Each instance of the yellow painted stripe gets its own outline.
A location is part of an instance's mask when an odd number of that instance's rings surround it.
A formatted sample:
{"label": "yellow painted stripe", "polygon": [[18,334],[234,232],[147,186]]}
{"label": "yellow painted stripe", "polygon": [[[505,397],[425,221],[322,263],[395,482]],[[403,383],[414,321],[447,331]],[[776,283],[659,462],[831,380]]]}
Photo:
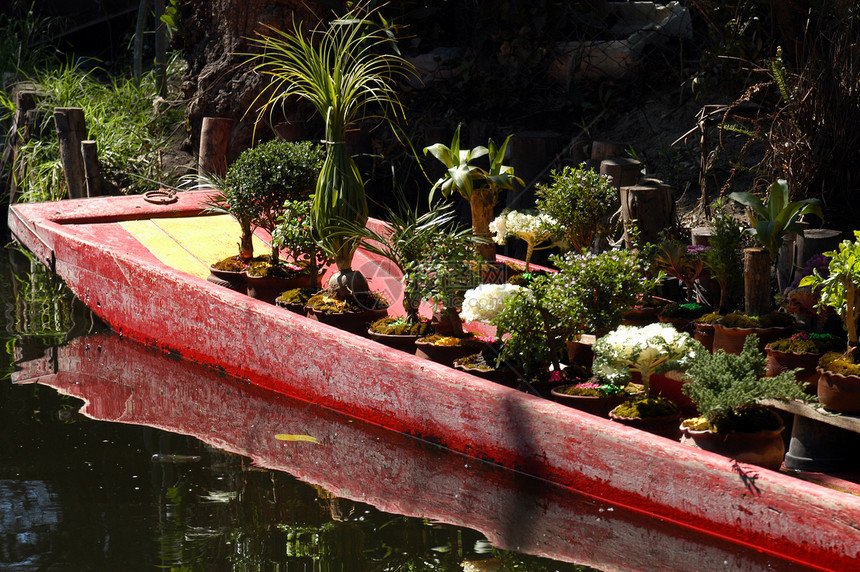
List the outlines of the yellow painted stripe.
{"label": "yellow painted stripe", "polygon": [[[209,275],[209,265],[238,253],[240,230],[238,223],[230,215],[215,215],[215,216],[156,219],[121,222],[121,226],[133,236],[164,264],[192,275],[204,278]],[[267,252],[268,246],[261,239],[254,237],[255,252]]]}

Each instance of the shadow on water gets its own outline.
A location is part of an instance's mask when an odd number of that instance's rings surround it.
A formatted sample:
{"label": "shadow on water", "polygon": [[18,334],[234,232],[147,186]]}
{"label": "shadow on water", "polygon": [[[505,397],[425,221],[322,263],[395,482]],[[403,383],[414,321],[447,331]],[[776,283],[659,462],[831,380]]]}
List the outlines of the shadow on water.
{"label": "shadow on water", "polygon": [[280,396],[121,338],[94,321],[54,277],[17,250],[8,248],[0,269],[5,307],[5,374],[0,393],[0,568],[19,570],[263,570],[342,571],[499,570],[556,571],[602,569],[645,570],[789,570],[793,567],[748,547],[739,546],[597,501],[563,488],[500,469],[417,440],[356,421],[314,405]]}

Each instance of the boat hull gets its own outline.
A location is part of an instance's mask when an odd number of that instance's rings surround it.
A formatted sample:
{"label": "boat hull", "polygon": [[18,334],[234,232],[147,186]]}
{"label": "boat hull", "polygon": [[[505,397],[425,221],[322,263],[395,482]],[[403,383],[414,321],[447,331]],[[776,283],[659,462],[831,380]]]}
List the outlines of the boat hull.
{"label": "boat hull", "polygon": [[[167,210],[145,203],[141,197],[119,197],[12,206],[8,220],[14,236],[64,279],[73,292],[119,334],[218,369],[267,389],[312,402],[391,430],[407,434],[636,510],[773,551],[817,567],[838,569],[848,560],[860,559],[860,497],[810,484],[787,475],[746,464],[633,429],[409,355],[218,286],[165,265],[116,229],[115,221],[144,217],[187,216],[202,212],[207,193],[185,193]],[[375,283],[391,282],[393,276],[377,261],[359,254],[356,265]]]}

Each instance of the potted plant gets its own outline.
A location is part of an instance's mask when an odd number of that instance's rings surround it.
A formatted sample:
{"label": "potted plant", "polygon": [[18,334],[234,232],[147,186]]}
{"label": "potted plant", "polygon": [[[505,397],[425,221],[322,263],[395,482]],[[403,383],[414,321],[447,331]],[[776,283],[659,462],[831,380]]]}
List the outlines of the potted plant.
{"label": "potted plant", "polygon": [[662,307],[658,315],[658,321],[670,324],[680,331],[690,331],[693,323],[702,316],[711,312],[712,308],[707,304],[699,302],[670,302]]}
{"label": "potted plant", "polygon": [[187,180],[192,183],[194,189],[212,189],[216,191],[206,203],[208,212],[227,214],[233,217],[239,225],[240,233],[237,253],[226,258],[212,263],[207,281],[244,293],[246,292],[244,273],[254,255],[253,232],[253,215],[249,204],[237,190],[229,186],[225,178],[212,173],[199,173],[201,174],[185,176]]}
{"label": "potted plant", "polygon": [[289,257],[294,266],[302,270],[307,276],[308,287],[319,288],[322,271],[325,266],[331,263],[319,246],[319,242],[312,225],[311,200],[285,200],[277,225],[272,232],[272,244],[278,248]]}
{"label": "potted plant", "polygon": [[714,332],[712,351],[721,349],[734,354],[739,354],[742,350],[746,337],[755,334],[760,345],[759,349],[763,354],[766,344],[791,334],[796,328],[796,321],[792,315],[781,311],[772,311],[760,316],[752,315],[742,312],[735,312],[728,314],[713,322]]}
{"label": "potted plant", "polygon": [[616,421],[673,439],[677,439],[681,410],[676,400],[681,396],[679,375],[673,379],[660,379],[666,383],[659,390],[665,395],[654,395],[656,388],[651,386],[657,374],[664,374],[671,371],[684,372],[696,355],[707,351],[687,333],[679,332],[670,324],[656,323],[645,326],[620,326],[597,340],[594,346],[594,374],[617,385],[625,385],[636,373],[643,386],[642,394],[631,398],[612,410],[610,417]]}
{"label": "potted plant", "polygon": [[346,132],[350,125],[364,118],[370,109],[391,121],[403,111],[395,87],[395,80],[409,73],[410,66],[401,56],[385,51],[396,41],[390,34],[392,28],[380,29],[359,6],[328,25],[321,22],[309,33],[297,22],[289,33],[270,28],[270,34],[252,40],[263,52],[249,57],[257,71],[271,78],[272,84],[264,93],[269,94],[259,112],[261,116],[274,105],[294,97],[310,103],[325,122],[326,155],[314,189],[312,213],[313,225],[319,235],[321,244],[327,255],[335,261],[337,271],[328,282],[332,295],[342,300],[354,294],[366,295],[370,290],[365,276],[352,269],[352,260],[360,239],[344,232],[344,223],[361,226],[367,222],[368,210],[363,180],[346,146]]}
{"label": "potted plant", "polygon": [[723,317],[721,313],[712,312],[701,315],[693,320],[693,337],[698,341],[709,351],[713,351],[714,331],[714,323]]}
{"label": "potted plant", "polygon": [[807,401],[810,397],[804,392],[803,385],[795,376],[793,371],[785,371],[773,377],[765,377],[766,360],[758,348],[759,341],[755,334],[747,337],[741,354],[730,354],[722,350],[696,353],[689,367],[684,391],[697,407],[700,417],[684,421],[682,442],[745,462],[777,470],[781,464],[786,451],[781,434],[783,428],[782,419],[773,411],[758,404],[762,399],[797,400]]}
{"label": "potted plant", "polygon": [[[455,367],[507,385],[515,386],[520,372],[524,371],[521,364],[513,362],[502,353],[505,343],[500,340],[506,331],[497,327],[495,336],[491,338],[480,338],[484,343],[481,352],[469,355],[455,361]],[[482,284],[465,292],[460,316],[463,321],[469,323],[477,322],[496,325],[500,315],[506,310],[508,300],[520,294],[531,292],[530,288],[508,283],[502,284]]]}
{"label": "potted plant", "polygon": [[854,240],[844,240],[839,245],[838,250],[825,253],[830,258],[827,277],[816,271],[800,280],[800,285],[815,288],[819,293],[819,307],[832,307],[841,318],[847,334],[847,348],[845,352],[833,352],[825,354],[819,361],[818,397],[820,402],[829,410],[847,413],[860,413],[860,351],[858,351],[858,319],[860,315],[860,231],[854,231]]}
{"label": "potted plant", "polygon": [[663,238],[655,247],[654,267],[672,277],[682,284],[685,292],[684,301],[691,302],[700,302],[701,298],[696,289],[696,282],[706,270],[704,254],[711,247],[703,246],[685,245],[675,238],[664,234]]}
{"label": "potted plant", "polygon": [[[558,385],[550,390],[552,399],[557,402],[592,414],[601,417],[608,417],[610,411],[625,401],[629,396],[622,386],[602,380],[599,376],[592,376],[588,380]],[[568,370],[562,370],[561,374]]]}
{"label": "potted plant", "polygon": [[845,347],[845,341],[831,334],[811,332],[798,332],[789,337],[779,339],[766,345],[765,349],[767,364],[767,375],[772,377],[784,371],[795,370],[798,380],[808,385],[806,390],[814,395],[817,391],[817,384],[819,376],[817,369],[818,362],[823,355],[829,352],[838,351]]}
{"label": "potted plant", "polygon": [[764,202],[752,192],[733,192],[728,197],[746,208],[750,223],[747,230],[766,251],[770,261],[770,275],[766,277],[758,277],[744,276],[753,280],[752,284],[759,285],[760,291],[748,291],[746,297],[746,310],[748,314],[759,315],[767,313],[770,309],[765,301],[771,299],[771,278],[774,274],[776,264],[785,239],[788,234],[801,230],[800,217],[811,213],[823,219],[820,200],[812,198],[790,202],[787,180],[779,179],[768,188],[768,200]]}
{"label": "potted plant", "polygon": [[745,237],[744,227],[741,222],[727,212],[724,203],[719,201],[713,205],[714,210],[713,216],[708,225],[711,232],[709,239],[710,248],[702,254],[706,268],[719,287],[719,299],[716,306],[717,313],[725,314],[731,311],[732,294],[742,281],[743,271],[743,260],[742,249]]}
{"label": "potted plant", "polygon": [[490,224],[489,228],[493,235],[493,242],[503,246],[508,238],[514,237],[526,242],[527,248],[525,259],[525,273],[530,273],[530,262],[535,250],[552,248],[556,243],[550,243],[543,247],[538,246],[542,244],[550,242],[553,236],[551,228],[554,222],[549,216],[534,209],[526,209],[518,211],[505,209]]}
{"label": "potted plant", "polygon": [[[601,252],[596,254],[587,252],[577,253],[573,251],[551,257],[552,262],[559,268],[559,272],[551,281],[555,303],[561,316],[574,324],[573,332],[594,338],[601,337],[620,324],[628,311],[641,300],[650,294],[662,278],[662,274],[648,278],[642,271],[640,259],[635,251],[621,249]],[[581,335],[579,339],[569,339],[567,343],[569,361],[589,365],[576,361],[576,355],[587,356],[592,352],[582,347],[583,341]]]}
{"label": "potted plant", "polygon": [[[490,138],[488,147],[478,146],[470,150],[460,148],[460,124],[456,129],[450,146],[439,143],[423,148],[425,154],[431,154],[443,164],[446,169],[445,173],[437,180],[431,191],[431,202],[433,197],[433,192],[438,189],[446,199],[456,191],[470,204],[473,232],[479,240],[477,248],[484,260],[492,262],[496,259],[495,247],[490,240],[491,236],[489,226],[494,217],[494,208],[498,201],[500,191],[514,189],[514,182],[523,182],[514,175],[513,167],[503,164],[506,148],[512,136],[508,136],[499,148]],[[474,161],[485,156],[489,157],[489,168],[485,169],[477,165]]]}
{"label": "potted plant", "polygon": [[602,175],[583,164],[577,167],[566,166],[560,171],[553,170],[550,175],[551,183],[535,185],[536,208],[549,217],[549,225],[554,237],[554,241],[575,252],[593,249],[604,228],[605,219],[619,207],[619,196],[616,187],[612,185],[610,177]]}
{"label": "potted plant", "polygon": [[[436,332],[435,337],[425,337],[416,341],[416,354],[450,365],[454,359],[473,353],[463,348],[469,335],[464,332],[460,312],[466,292],[481,283],[480,277],[481,257],[476,250],[473,234],[458,232],[452,226],[449,232],[437,232],[428,237],[428,247],[421,258],[407,262],[403,282],[407,287],[418,294],[421,300],[431,302],[433,307],[433,326]],[[460,350],[444,349],[436,351],[438,347],[449,348],[459,346]]]}
{"label": "potted plant", "polygon": [[[238,201],[245,205],[251,217],[251,223],[272,235],[280,220],[287,200],[307,200],[312,193],[322,162],[322,147],[308,142],[289,142],[276,139],[243,151],[229,167],[226,176],[226,183]],[[303,273],[301,268],[291,265],[282,264],[278,240],[272,240],[270,254],[266,257],[251,260],[246,271],[246,284],[249,295],[273,303],[279,293],[290,288],[308,285],[293,283]]]}
{"label": "potted plant", "polygon": [[305,307],[308,317],[313,319],[358,335],[367,337],[367,331],[370,324],[387,316],[388,312],[388,303],[384,296],[376,292],[370,292],[356,293],[343,299],[336,296],[329,290],[324,290],[309,298]]}

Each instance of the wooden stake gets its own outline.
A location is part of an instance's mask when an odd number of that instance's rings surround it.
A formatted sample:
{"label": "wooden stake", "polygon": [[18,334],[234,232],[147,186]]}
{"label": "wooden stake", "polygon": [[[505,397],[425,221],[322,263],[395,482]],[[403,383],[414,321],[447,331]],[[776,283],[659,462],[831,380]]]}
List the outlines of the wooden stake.
{"label": "wooden stake", "polygon": [[82,198],[86,196],[86,186],[84,180],[84,173],[83,158],[81,152],[81,141],[86,139],[86,129],[83,109],[79,108],[54,108],[54,116],[60,148],[60,156],[63,164],[69,198]]}
{"label": "wooden stake", "polygon": [[771,311],[771,259],[767,249],[756,247],[744,249],[744,262],[745,312],[752,316],[761,316]]}
{"label": "wooden stake", "polygon": [[81,141],[81,150],[82,154],[87,196],[89,197],[102,196],[100,169],[98,159],[98,153],[97,142],[93,140]]}
{"label": "wooden stake", "polygon": [[227,163],[226,159],[230,145],[234,120],[229,118],[204,117],[201,130],[198,163],[198,172],[202,174],[210,173],[222,177],[226,174]]}
{"label": "wooden stake", "polygon": [[633,159],[619,158],[602,160],[600,164],[600,174],[612,177],[612,184],[618,189],[636,185],[639,181],[641,174],[641,162]]}
{"label": "wooden stake", "polygon": [[[675,212],[672,187],[655,183],[650,184],[621,187],[620,192],[620,197],[623,221],[626,229],[632,220],[636,222],[642,242],[658,243],[660,231],[673,226]],[[633,246],[625,230],[625,243],[629,249]]]}

